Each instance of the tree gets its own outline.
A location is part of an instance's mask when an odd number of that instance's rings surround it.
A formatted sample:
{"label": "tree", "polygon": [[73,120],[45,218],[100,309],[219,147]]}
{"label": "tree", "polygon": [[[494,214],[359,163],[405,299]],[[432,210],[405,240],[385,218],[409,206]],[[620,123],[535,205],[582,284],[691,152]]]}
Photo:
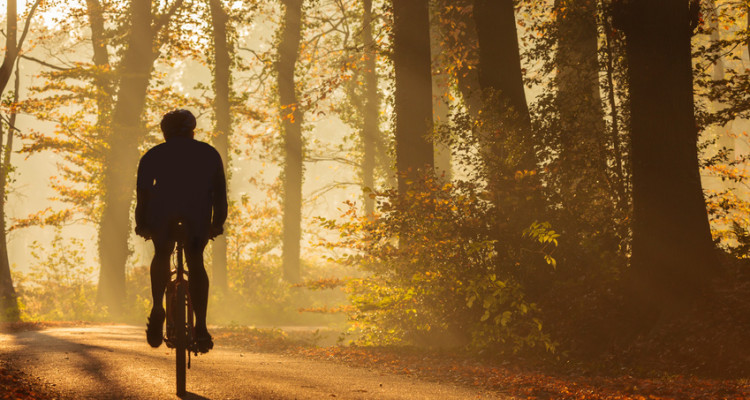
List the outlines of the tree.
{"label": "tree", "polygon": [[[476,27],[478,50],[478,82],[481,92],[482,106],[477,118],[477,127],[474,140],[480,154],[482,178],[487,182],[487,190],[494,207],[494,218],[489,222],[498,255],[522,251],[514,246],[517,236],[540,218],[545,206],[540,192],[537,171],[536,145],[532,131],[528,104],[526,99],[513,0],[476,0],[473,10],[473,18]],[[504,260],[499,256],[496,260],[499,269],[516,277],[529,272],[532,268],[510,269],[502,267]]]}
{"label": "tree", "polygon": [[[557,0],[555,5],[558,34],[557,51],[554,60],[557,70],[555,107],[558,111],[558,127],[555,131],[559,154],[553,168],[561,203],[567,217],[577,219],[572,225],[580,226],[583,218],[597,214],[594,209],[608,206],[607,188],[608,154],[606,149],[604,113],[600,94],[598,52],[597,2],[593,0]],[[586,220],[587,225],[600,222]],[[591,226],[581,227],[585,230],[591,230]]]}
{"label": "tree", "polygon": [[[3,149],[2,169],[0,171],[0,321],[16,321],[20,319],[20,311],[18,306],[17,297],[10,271],[10,263],[8,254],[7,237],[7,230],[5,216],[7,193],[8,177],[11,172],[11,154],[13,147],[13,139],[15,135],[17,112],[13,110],[7,123],[8,128],[6,143]],[[14,84],[13,107],[18,103],[20,84],[19,67],[18,59],[16,63]],[[3,128],[3,121],[0,121],[0,143],[4,135]]]}
{"label": "tree", "polygon": [[[628,235],[627,225],[623,223],[628,211],[628,203],[623,187],[628,184],[623,176],[620,133],[619,108],[615,91],[613,58],[622,53],[612,47],[612,30],[607,28],[605,19],[600,27],[598,2],[593,0],[556,0],[553,5],[533,5],[528,7],[542,15],[552,14],[553,18],[543,18],[540,25],[532,25],[526,37],[533,45],[527,54],[530,62],[538,65],[538,83],[546,88],[533,105],[535,135],[538,139],[540,162],[546,166],[541,173],[551,221],[562,234],[560,260],[579,272],[591,276],[592,268],[599,271],[601,262],[616,253],[623,256],[605,261],[610,264],[626,265],[622,243]],[[609,120],[605,120],[605,106],[602,100],[602,91],[608,96],[609,106],[614,112]],[[606,34],[606,45],[602,47],[600,65],[599,32]],[[600,82],[600,72],[604,72],[607,79]],[[537,32],[546,32],[546,35],[537,36]]]}
{"label": "tree", "polygon": [[[14,82],[14,95],[11,115],[8,121],[8,133],[7,142],[3,150],[3,163],[0,172],[0,320],[18,320],[20,316],[16,294],[10,272],[10,264],[8,256],[5,216],[5,209],[7,178],[10,171],[10,155],[12,148],[16,117],[15,106],[18,102],[18,95],[20,86],[18,68],[18,58],[20,54],[33,16],[41,0],[35,1],[28,13],[20,39],[17,35],[17,5],[15,0],[7,0],[7,25],[5,53],[0,70],[0,99],[2,97],[15,65],[16,74]],[[0,143],[2,143],[3,127],[0,120]]]}
{"label": "tree", "polygon": [[[213,142],[222,157],[224,168],[228,171],[229,159],[229,143],[232,130],[231,102],[231,58],[232,46],[228,33],[228,16],[220,0],[209,0],[213,35],[213,80],[215,97],[213,104],[215,120],[215,135]],[[214,239],[212,247],[213,254],[212,258],[213,278],[217,287],[222,291],[227,290],[227,243],[226,236],[222,235]]]}
{"label": "tree", "polygon": [[[376,66],[377,52],[376,44],[373,38],[372,0],[363,0],[362,39],[364,50],[364,80],[365,90],[361,136],[363,151],[363,158],[361,167],[363,186],[372,190],[375,184],[376,152],[378,139],[380,135],[379,118],[380,100],[378,86],[378,76]],[[369,193],[365,193],[364,203],[366,215],[372,215],[375,210],[374,199],[370,198]]]}
{"label": "tree", "polygon": [[482,105],[481,93],[477,68],[478,60],[478,50],[476,26],[473,16],[474,0],[439,0],[435,2],[437,9],[436,16],[439,29],[435,30],[441,34],[442,46],[442,52],[435,55],[440,61],[443,71],[451,77],[452,84],[459,93],[468,112],[473,118],[478,118]]}
{"label": "tree", "polygon": [[298,282],[300,278],[300,254],[303,165],[303,145],[302,132],[303,112],[297,96],[295,81],[295,68],[298,60],[301,37],[303,0],[281,0],[284,7],[283,24],[281,28],[281,38],[278,45],[277,78],[282,135],[284,143],[283,192],[283,225],[282,258],[284,277],[288,282]]}
{"label": "tree", "polygon": [[[448,124],[450,116],[450,89],[451,80],[446,67],[442,62],[444,61],[440,55],[445,51],[442,38],[445,35],[441,32],[440,15],[436,8],[440,6],[433,4],[430,9],[430,32],[432,67],[432,87],[434,122],[437,126]],[[452,176],[451,153],[450,147],[445,143],[437,140],[434,144],[434,160],[436,172],[442,176],[449,182]]]}
{"label": "tree", "polygon": [[[518,150],[523,152],[514,166],[519,170],[536,170],[536,158],[531,136],[531,121],[523,81],[514,6],[514,0],[501,0],[497,1],[477,0],[474,5],[473,15],[476,27],[478,43],[478,65],[479,83],[488,110],[507,122],[506,129],[517,130],[519,137]],[[509,151],[509,149],[492,148],[489,153],[497,154]],[[496,138],[490,138],[491,146],[497,146],[500,141]]]}
{"label": "tree", "polygon": [[103,181],[104,198],[99,233],[99,253],[101,265],[98,292],[99,300],[116,314],[121,310],[125,295],[125,266],[129,255],[128,240],[130,233],[130,208],[134,190],[135,173],[139,157],[138,147],[147,135],[142,118],[154,63],[158,57],[156,42],[173,15],[182,6],[182,0],[176,0],[165,14],[156,18],[152,11],[152,0],[132,0],[129,9],[130,23],[123,55],[117,69],[119,80],[117,99],[113,108],[111,133],[107,136]]}
{"label": "tree", "polygon": [[434,161],[433,146],[429,138],[432,132],[432,91],[429,10],[427,0],[393,0],[393,59],[395,79],[395,127],[396,149],[396,166],[398,173],[398,188],[400,193],[406,193],[409,181],[417,178],[418,171],[433,167]]}
{"label": "tree", "polygon": [[634,289],[642,311],[652,318],[641,318],[647,327],[662,312],[669,312],[689,304],[705,286],[705,281],[717,267],[717,259],[711,237],[699,172],[697,145],[698,135],[694,111],[691,38],[698,21],[697,3],[684,0],[668,0],[657,2],[642,0],[631,0],[617,4],[617,23],[625,31],[629,73],[632,137],[633,220],[632,231],[633,239],[631,264]]}

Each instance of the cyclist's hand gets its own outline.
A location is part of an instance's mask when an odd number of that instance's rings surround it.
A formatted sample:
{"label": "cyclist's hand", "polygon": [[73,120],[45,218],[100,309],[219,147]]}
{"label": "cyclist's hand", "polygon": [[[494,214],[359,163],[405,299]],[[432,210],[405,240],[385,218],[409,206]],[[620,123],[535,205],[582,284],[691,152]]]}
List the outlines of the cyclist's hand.
{"label": "cyclist's hand", "polygon": [[152,238],[152,234],[150,230],[150,229],[147,228],[142,226],[136,226],[135,231],[135,233],[139,236],[143,237],[144,239],[148,240]]}
{"label": "cyclist's hand", "polygon": [[212,226],[209,233],[209,238],[212,239],[222,234],[223,234],[223,226]]}

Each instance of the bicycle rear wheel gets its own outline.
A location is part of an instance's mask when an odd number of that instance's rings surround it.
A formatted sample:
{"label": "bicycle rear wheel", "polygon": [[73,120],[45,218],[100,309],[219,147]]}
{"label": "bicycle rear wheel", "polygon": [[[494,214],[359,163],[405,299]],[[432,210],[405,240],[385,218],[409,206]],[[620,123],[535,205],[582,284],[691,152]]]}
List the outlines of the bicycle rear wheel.
{"label": "bicycle rear wheel", "polygon": [[175,337],[176,361],[176,383],[177,395],[181,396],[186,393],[186,365],[187,343],[186,314],[186,283],[178,283],[174,299],[174,311]]}

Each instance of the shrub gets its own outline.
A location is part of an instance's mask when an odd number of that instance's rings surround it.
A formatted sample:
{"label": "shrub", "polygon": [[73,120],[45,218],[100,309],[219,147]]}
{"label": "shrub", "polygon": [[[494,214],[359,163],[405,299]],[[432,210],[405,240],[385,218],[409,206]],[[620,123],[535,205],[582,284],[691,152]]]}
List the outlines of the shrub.
{"label": "shrub", "polygon": [[22,318],[34,320],[100,320],[104,318],[106,309],[96,304],[96,286],[94,282],[94,267],[87,264],[84,252],[84,240],[74,238],[64,239],[60,229],[58,229],[49,247],[44,247],[35,240],[30,247],[33,260],[29,274],[19,274],[15,277],[17,284],[17,289],[22,307]]}
{"label": "shrub", "polygon": [[[412,344],[445,347],[467,346],[476,350],[489,350],[500,353],[515,352],[541,345],[550,352],[555,346],[542,328],[538,307],[526,299],[515,270],[524,268],[528,263],[545,264],[554,262],[547,250],[555,246],[557,236],[547,224],[536,223],[524,233],[518,232],[514,243],[499,245],[490,235],[496,213],[479,185],[471,182],[443,183],[439,178],[432,176],[412,183],[406,195],[401,196],[394,191],[373,194],[379,205],[380,214],[373,218],[358,216],[355,205],[350,203],[343,222],[320,218],[324,227],[340,231],[340,241],[324,244],[330,248],[344,248],[349,252],[338,260],[342,263],[359,267],[368,273],[366,277],[350,280],[348,290],[353,307],[349,314],[353,329],[361,334],[359,341],[364,344]],[[507,254],[499,254],[498,249],[514,248]]]}

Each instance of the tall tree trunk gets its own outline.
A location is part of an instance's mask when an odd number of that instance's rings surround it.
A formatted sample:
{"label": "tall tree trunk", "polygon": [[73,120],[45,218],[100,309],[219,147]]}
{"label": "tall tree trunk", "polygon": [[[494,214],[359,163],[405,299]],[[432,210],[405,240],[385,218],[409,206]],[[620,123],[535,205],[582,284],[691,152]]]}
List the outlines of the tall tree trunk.
{"label": "tall tree trunk", "polygon": [[301,222],[303,168],[303,157],[302,124],[303,113],[297,97],[295,81],[295,69],[299,54],[301,39],[302,11],[303,0],[281,0],[285,8],[281,38],[279,45],[277,67],[277,81],[280,105],[281,127],[284,143],[284,150],[285,162],[283,170],[283,223],[282,261],[285,280],[291,282],[300,282],[300,256]]}
{"label": "tall tree trunk", "polygon": [[[473,13],[476,26],[479,48],[479,84],[482,91],[487,95],[492,95],[494,104],[499,113],[513,119],[513,125],[525,135],[530,135],[531,131],[530,115],[525,93],[522,74],[514,5],[514,0],[476,0]],[[532,149],[528,149],[520,165],[529,170],[536,169],[536,160]]]}
{"label": "tall tree trunk", "polygon": [[[535,171],[537,166],[535,148],[533,140],[529,110],[525,94],[516,26],[514,0],[476,0],[473,12],[479,46],[478,77],[486,113],[483,118],[496,124],[482,133],[482,153],[484,157],[491,191],[497,194],[509,190],[509,185],[514,185],[514,174],[518,171]],[[540,208],[540,203],[537,199],[527,203],[528,209],[535,215]],[[503,195],[498,196],[497,201],[502,201]],[[498,204],[498,209],[504,208]]]}
{"label": "tall tree trunk", "polygon": [[130,8],[131,25],[124,54],[118,69],[120,79],[118,93],[112,116],[112,130],[107,140],[108,145],[103,173],[104,201],[99,233],[99,254],[101,266],[98,291],[98,300],[108,307],[111,314],[117,315],[122,311],[125,294],[125,280],[126,264],[129,254],[128,239],[130,235],[130,208],[135,186],[135,174],[139,156],[138,146],[146,135],[142,119],[145,102],[154,62],[156,57],[153,49],[155,36],[152,24],[151,0],[132,0]]}
{"label": "tall tree trunk", "polygon": [[[445,66],[441,65],[439,55],[444,52],[442,37],[440,30],[439,16],[434,7],[431,7],[430,18],[430,36],[432,60],[432,70],[433,120],[435,124],[446,124],[449,122],[450,110],[447,100],[450,89],[450,77],[445,71]],[[450,180],[452,176],[451,153],[450,147],[442,142],[438,141],[434,143],[434,159],[436,172],[441,175],[446,180]]]}
{"label": "tall tree trunk", "polygon": [[499,255],[518,250],[505,247],[535,220],[540,218],[543,204],[536,175],[528,174],[522,179],[517,178],[518,171],[535,171],[537,167],[536,156],[531,127],[530,116],[525,94],[516,27],[514,0],[476,0],[473,11],[479,47],[478,76],[483,102],[481,118],[484,126],[479,138],[489,192],[496,210],[493,233]]}
{"label": "tall tree trunk", "polygon": [[613,150],[613,167],[614,171],[613,176],[616,181],[614,185],[617,195],[617,199],[618,209],[623,211],[628,209],[628,185],[625,161],[623,154],[623,150],[622,129],[620,125],[620,113],[618,112],[617,95],[615,87],[615,67],[616,50],[614,45],[615,35],[613,28],[610,23],[610,18],[604,18],[604,27],[606,38],[606,44],[604,49],[606,60],[606,89],[607,103],[609,108],[611,123],[610,133]]}
{"label": "tall tree trunk", "polygon": [[17,0],[7,0],[7,25],[6,40],[5,53],[2,64],[0,66],[0,96],[3,94],[8,82],[9,82],[15,61],[18,55],[17,36]]}
{"label": "tall tree trunk", "polygon": [[[16,115],[14,111],[10,117],[10,124],[8,130],[8,135],[0,178],[0,233],[0,320],[18,320],[20,316],[17,299],[10,272],[10,265],[7,250],[7,239],[5,229],[5,210],[7,175],[10,168],[10,156],[15,126]],[[0,97],[1,99],[15,65],[16,71],[14,85],[14,102],[17,103],[20,87],[20,78],[18,68],[18,57],[29,28],[31,20],[41,0],[36,0],[28,13],[20,40],[17,34],[17,0],[8,0],[6,6],[7,27],[5,53],[0,69]],[[0,122],[0,143],[2,143],[2,122]]]}
{"label": "tall tree trunk", "polygon": [[[457,69],[453,72],[456,88],[461,96],[468,113],[474,118],[478,118],[482,107],[482,99],[478,71],[474,67],[478,57],[477,33],[475,21],[471,13],[462,11],[474,6],[474,0],[436,0],[441,28],[445,32],[441,38],[449,57],[446,63],[451,63]],[[463,26],[463,30],[458,29]]]}
{"label": "tall tree trunk", "polygon": [[[672,311],[689,303],[705,286],[706,279],[717,266],[717,258],[711,237],[699,172],[697,145],[698,135],[694,113],[691,38],[698,17],[690,14],[687,0],[667,0],[656,2],[645,0],[631,0],[621,7],[620,24],[625,32],[629,71],[632,134],[632,170],[634,218],[632,228],[633,238],[631,262],[634,286],[643,311],[656,318],[659,311]],[[653,323],[654,319],[644,318],[644,324]]]}
{"label": "tall tree trunk", "polygon": [[[232,123],[230,105],[231,90],[230,92],[231,73],[230,44],[228,40],[227,30],[228,16],[222,5],[221,0],[210,0],[210,6],[213,30],[214,48],[214,87],[215,99],[214,103],[215,129],[214,145],[220,154],[226,170],[229,171],[229,140],[232,128]],[[226,237],[222,235],[214,239],[212,247],[212,257],[213,279],[217,288],[221,291],[227,291],[227,246]]]}
{"label": "tall tree trunk", "polygon": [[[728,133],[732,131],[732,121],[728,121],[726,125],[720,126],[716,126],[709,128],[711,133],[717,138],[717,145],[719,149],[724,148],[727,150],[727,161],[734,161],[735,157],[735,147],[734,138]],[[721,40],[720,29],[718,15],[719,11],[714,1],[710,1],[709,4],[714,15],[709,20],[709,24],[711,32],[710,40],[715,43]],[[720,81],[725,79],[726,75],[725,67],[723,58],[719,57],[713,64],[712,73],[712,79],[715,81]],[[709,112],[718,112],[723,106],[719,101],[712,101],[709,105]],[[732,182],[722,182],[728,188],[733,187]]]}
{"label": "tall tree trunk", "polygon": [[407,180],[418,179],[418,171],[432,167],[434,163],[433,145],[428,137],[432,132],[432,92],[429,13],[428,0],[393,0],[394,23],[393,28],[393,58],[395,74],[395,113],[396,165],[398,173],[398,189],[400,193],[405,193],[408,187]]}
{"label": "tall tree trunk", "polygon": [[92,60],[99,70],[94,82],[98,90],[96,96],[98,112],[97,128],[103,132],[107,132],[109,128],[109,119],[111,118],[113,98],[113,84],[110,78],[104,74],[110,68],[109,59],[109,55],[105,38],[104,17],[104,10],[99,0],[86,0],[88,17],[91,30],[91,36],[93,55]]}
{"label": "tall tree trunk", "polygon": [[602,215],[611,216],[614,207],[612,191],[608,186],[608,151],[606,145],[604,112],[600,93],[598,51],[597,0],[555,0],[558,36],[557,50],[554,61],[557,68],[555,105],[559,119],[552,139],[558,146],[558,157],[552,166],[553,172],[549,177],[554,183],[554,198],[562,204],[561,216],[564,232],[577,240],[602,231],[606,221],[600,220]]}
{"label": "tall tree trunk", "polygon": [[[363,151],[362,172],[363,186],[374,191],[375,180],[374,179],[376,164],[377,141],[380,136],[379,119],[380,100],[378,88],[378,79],[376,61],[377,53],[376,44],[373,38],[372,0],[363,0],[363,20],[362,39],[364,47],[364,76],[365,92],[362,137]],[[364,193],[365,215],[373,215],[375,208],[374,199],[370,197],[370,193]]]}
{"label": "tall tree trunk", "polygon": [[[7,237],[5,217],[5,207],[7,196],[7,177],[10,171],[14,132],[16,121],[17,113],[12,112],[10,116],[6,143],[3,151],[2,170],[0,170],[0,321],[16,321],[20,320],[20,311],[18,305],[17,298],[10,271],[10,263],[8,254]],[[18,62],[16,62],[15,78],[14,83],[14,103],[18,103],[19,99],[20,81]],[[3,128],[0,121],[0,143],[2,142]]]}

